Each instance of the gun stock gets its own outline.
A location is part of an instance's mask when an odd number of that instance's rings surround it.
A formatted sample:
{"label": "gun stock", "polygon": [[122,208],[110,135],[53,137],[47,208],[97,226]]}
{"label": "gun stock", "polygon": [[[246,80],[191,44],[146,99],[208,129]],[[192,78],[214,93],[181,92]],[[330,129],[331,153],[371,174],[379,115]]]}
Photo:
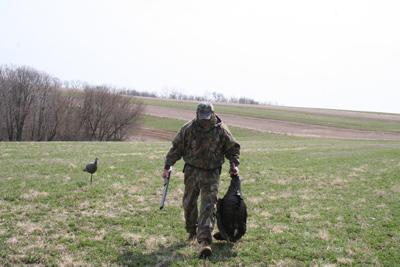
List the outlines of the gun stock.
{"label": "gun stock", "polygon": [[164,190],[160,206],[160,211],[164,206],[164,205],[167,193],[169,183],[172,169],[172,167],[169,169],[167,181],[165,185],[164,186]]}

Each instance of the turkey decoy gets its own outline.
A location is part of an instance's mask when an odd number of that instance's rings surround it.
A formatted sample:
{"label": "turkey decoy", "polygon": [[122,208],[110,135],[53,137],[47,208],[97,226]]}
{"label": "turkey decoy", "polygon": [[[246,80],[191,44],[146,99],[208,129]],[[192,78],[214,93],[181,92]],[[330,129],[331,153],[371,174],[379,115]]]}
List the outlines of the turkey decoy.
{"label": "turkey decoy", "polygon": [[94,162],[87,164],[84,170],[83,171],[89,172],[91,175],[90,183],[92,183],[92,178],[93,172],[94,174],[97,170],[97,160],[100,158],[96,157]]}
{"label": "turkey decoy", "polygon": [[238,175],[232,174],[231,176],[232,180],[227,192],[222,199],[218,199],[217,206],[217,222],[218,228],[220,232],[213,235],[214,238],[218,240],[226,240],[230,245],[230,242],[235,242],[241,238],[245,234],[246,230],[247,212],[247,207],[244,201],[243,196],[241,190],[241,183],[240,179]]}

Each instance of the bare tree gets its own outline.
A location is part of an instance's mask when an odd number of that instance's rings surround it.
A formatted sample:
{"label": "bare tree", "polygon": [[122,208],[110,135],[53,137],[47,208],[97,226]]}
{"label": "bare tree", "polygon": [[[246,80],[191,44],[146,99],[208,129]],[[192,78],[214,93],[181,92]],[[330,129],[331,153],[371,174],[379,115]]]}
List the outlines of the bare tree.
{"label": "bare tree", "polygon": [[239,103],[242,104],[252,104],[256,105],[260,104],[256,101],[252,99],[244,97],[240,97],[242,98],[239,98]]}
{"label": "bare tree", "polygon": [[77,80],[72,80],[74,81],[64,81],[64,85],[66,89],[67,88],[78,90],[84,90],[85,87],[88,86],[88,83]]}
{"label": "bare tree", "polygon": [[8,81],[3,78],[4,74],[4,69],[2,66],[0,69],[0,141],[7,139],[7,127],[8,123],[6,120],[8,119],[7,114],[6,101],[5,96],[6,92],[5,91],[5,87],[7,86],[7,82]]}
{"label": "bare tree", "polygon": [[212,95],[213,101],[218,102],[227,102],[227,98],[222,94],[221,93],[213,92]]}
{"label": "bare tree", "polygon": [[80,93],[76,91],[70,90],[66,90],[55,99],[55,106],[57,106],[57,112],[56,110],[58,126],[56,134],[54,138],[55,140],[70,141],[74,141],[83,140],[80,131],[80,113],[82,102],[79,97]]}
{"label": "bare tree", "polygon": [[137,89],[122,88],[117,90],[118,92],[118,94],[134,96],[151,97],[157,97],[157,93],[155,92],[142,92],[135,90]]}
{"label": "bare tree", "polygon": [[32,68],[23,66],[22,67],[6,66],[2,66],[0,74],[1,86],[2,109],[3,113],[2,117],[4,117],[9,141],[21,141],[23,136],[23,132],[26,119],[28,116],[35,101],[37,88],[41,86],[40,74]]}
{"label": "bare tree", "polygon": [[169,99],[182,100],[186,100],[187,98],[187,97],[183,92],[182,90],[174,87],[170,88],[166,87],[165,86],[160,94],[161,99],[162,98]]}
{"label": "bare tree", "polygon": [[64,121],[68,105],[59,88],[62,85],[59,79],[47,74],[25,66],[20,67],[3,65],[0,69],[0,140],[19,141],[49,141],[56,138],[60,124]]}
{"label": "bare tree", "polygon": [[131,97],[125,97],[117,94],[115,89],[108,86],[87,86],[84,91],[84,100],[81,115],[81,127],[89,140],[104,141],[120,141],[124,139],[126,133],[135,127],[140,119],[144,108],[144,104]]}
{"label": "bare tree", "polygon": [[41,73],[38,78],[39,80],[38,85],[35,92],[36,98],[35,102],[30,115],[31,127],[31,136],[29,140],[35,141],[39,141],[52,140],[56,134],[60,116],[62,116],[59,103],[60,93],[58,89],[61,85],[61,83],[58,79],[51,76],[45,73]]}

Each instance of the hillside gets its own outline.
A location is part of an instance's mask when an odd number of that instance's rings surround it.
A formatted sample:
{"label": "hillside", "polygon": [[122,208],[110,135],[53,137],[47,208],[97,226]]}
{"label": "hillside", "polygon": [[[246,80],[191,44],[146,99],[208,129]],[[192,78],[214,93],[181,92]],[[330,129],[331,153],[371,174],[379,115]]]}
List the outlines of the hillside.
{"label": "hillside", "polygon": [[[400,115],[394,114],[359,112],[335,110],[318,109],[255,105],[226,104],[214,103],[215,111],[228,126],[233,126],[267,133],[309,137],[335,138],[344,139],[385,140],[400,140]],[[190,101],[179,101],[143,98],[141,99],[146,103],[145,115],[188,121],[193,118],[195,114],[195,108],[198,102]],[[151,128],[143,128],[134,136],[144,139],[147,135],[152,140],[160,140],[171,139],[175,133],[174,131],[159,131],[163,129],[155,130]]]}

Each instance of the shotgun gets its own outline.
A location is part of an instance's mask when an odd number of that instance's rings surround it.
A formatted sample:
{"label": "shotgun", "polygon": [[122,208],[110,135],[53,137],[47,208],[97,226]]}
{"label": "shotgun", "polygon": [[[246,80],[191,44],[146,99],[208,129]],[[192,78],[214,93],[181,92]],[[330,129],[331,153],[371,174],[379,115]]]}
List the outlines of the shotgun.
{"label": "shotgun", "polygon": [[172,167],[170,167],[168,174],[167,182],[166,182],[164,186],[164,190],[161,202],[160,209],[161,210],[164,206],[165,201],[167,193],[169,183],[172,169]]}

